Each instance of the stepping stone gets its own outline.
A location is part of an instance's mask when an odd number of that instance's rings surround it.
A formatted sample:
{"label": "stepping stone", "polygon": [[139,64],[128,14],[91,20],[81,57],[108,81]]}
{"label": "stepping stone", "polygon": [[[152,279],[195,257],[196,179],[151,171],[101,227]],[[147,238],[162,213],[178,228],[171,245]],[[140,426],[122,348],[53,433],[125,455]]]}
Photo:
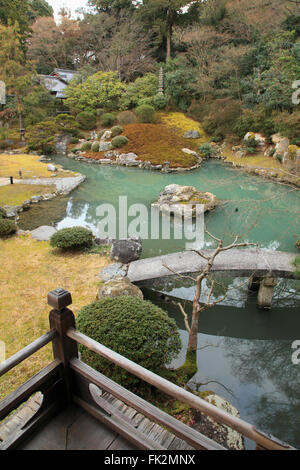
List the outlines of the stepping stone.
{"label": "stepping stone", "polygon": [[49,226],[41,226],[31,232],[32,238],[33,238],[39,241],[49,241],[51,237],[56,231],[57,230],[53,227]]}

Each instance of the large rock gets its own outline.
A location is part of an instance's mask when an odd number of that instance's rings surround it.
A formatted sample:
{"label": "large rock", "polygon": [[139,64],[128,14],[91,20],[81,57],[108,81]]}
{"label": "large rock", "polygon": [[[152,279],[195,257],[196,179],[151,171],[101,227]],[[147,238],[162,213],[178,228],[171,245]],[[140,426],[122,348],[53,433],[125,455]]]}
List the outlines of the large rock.
{"label": "large rock", "polygon": [[200,135],[198,131],[196,130],[190,130],[186,132],[183,136],[184,138],[191,139],[196,139],[200,138]]}
{"label": "large rock", "polygon": [[112,135],[112,132],[108,130],[104,132],[100,139],[100,141],[104,142],[110,139]]}
{"label": "large rock", "polygon": [[55,165],[51,164],[49,164],[47,168],[48,171],[55,172],[57,171],[57,167]]}
{"label": "large rock", "polygon": [[133,153],[130,153],[126,154],[120,154],[116,159],[117,164],[129,166],[137,166],[137,165],[142,162],[139,160],[137,155]]}
{"label": "large rock", "polygon": [[[232,450],[244,450],[244,440],[242,435],[236,431],[225,425],[219,424],[211,418],[197,410],[194,411],[195,422],[192,427],[201,433],[222,445],[226,448]],[[240,417],[237,409],[223,398],[211,392],[204,396],[204,400],[222,410],[238,418]]]}
{"label": "large rock", "polygon": [[196,157],[196,158],[200,158],[199,157],[198,153],[194,151],[187,148],[183,148],[182,151],[182,152]]}
{"label": "large rock", "polygon": [[125,239],[117,240],[113,241],[110,254],[111,259],[118,261],[124,264],[134,261],[138,260],[140,258],[142,250],[142,243],[140,239],[136,238],[132,238],[130,239]]}
{"label": "large rock", "polygon": [[51,237],[56,231],[57,230],[53,227],[49,226],[41,226],[31,232],[31,236],[38,241],[49,241]]}
{"label": "large rock", "polygon": [[136,296],[143,299],[143,293],[138,287],[131,283],[128,277],[118,276],[112,280],[107,281],[98,291],[97,299],[100,299],[102,297],[110,297],[112,298],[122,296]]}
{"label": "large rock", "polygon": [[181,186],[177,184],[173,184],[166,186],[159,196],[158,201],[152,204],[153,207],[157,207],[162,213],[170,213],[170,206],[172,206],[172,211],[175,215],[182,216],[183,212],[183,207],[185,207],[185,215],[193,217],[196,215],[196,205],[204,205],[204,212],[213,210],[217,204],[217,200],[216,196],[208,192],[203,192],[192,186]]}
{"label": "large rock", "polygon": [[104,152],[105,152],[111,149],[111,142],[103,141],[101,139],[99,146],[99,151]]}
{"label": "large rock", "polygon": [[266,139],[262,134],[250,132],[249,132],[245,135],[244,140],[246,141],[250,139],[255,139],[258,145],[262,147],[266,145]]}
{"label": "large rock", "polygon": [[67,134],[57,137],[54,146],[54,148],[57,154],[67,155],[67,147],[70,142],[72,138],[73,137],[69,134]]}
{"label": "large rock", "polygon": [[282,138],[276,145],[275,147],[274,158],[277,158],[277,156],[281,156],[283,159],[286,153],[287,153],[288,149],[290,143],[288,138]]}

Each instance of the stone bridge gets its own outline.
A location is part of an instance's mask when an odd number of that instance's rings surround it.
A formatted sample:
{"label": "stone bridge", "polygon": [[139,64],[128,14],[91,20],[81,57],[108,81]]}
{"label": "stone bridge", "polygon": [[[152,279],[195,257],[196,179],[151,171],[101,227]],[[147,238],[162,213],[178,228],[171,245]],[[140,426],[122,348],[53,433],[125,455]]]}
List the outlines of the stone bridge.
{"label": "stone bridge", "polygon": [[[243,249],[234,248],[230,250],[221,252],[216,258],[211,272],[223,272],[231,276],[246,277],[250,277],[249,289],[253,291],[258,291],[258,307],[264,309],[271,309],[274,289],[277,283],[277,278],[293,278],[295,270],[293,264],[296,254],[292,253],[251,248]],[[105,268],[101,271],[100,276],[101,280],[105,281],[120,275],[128,277],[132,283],[142,284],[143,282],[178,274],[185,274],[198,273],[202,271],[206,265],[206,260],[194,251],[184,251],[151,258],[142,259],[132,262],[127,265],[116,263]],[[207,256],[213,254],[214,250],[202,250],[201,252]]]}
{"label": "stone bridge", "polygon": [[[293,264],[296,254],[294,253],[275,251],[260,249],[239,249],[235,248],[227,251],[221,252],[216,258],[211,272],[225,272],[230,275],[242,277],[264,277],[293,278],[295,269]],[[133,283],[174,275],[176,273],[182,274],[201,272],[206,265],[206,260],[201,257],[194,251],[185,251],[156,257],[138,260],[130,263],[126,274]],[[214,250],[202,250],[201,252],[207,256],[211,255]]]}

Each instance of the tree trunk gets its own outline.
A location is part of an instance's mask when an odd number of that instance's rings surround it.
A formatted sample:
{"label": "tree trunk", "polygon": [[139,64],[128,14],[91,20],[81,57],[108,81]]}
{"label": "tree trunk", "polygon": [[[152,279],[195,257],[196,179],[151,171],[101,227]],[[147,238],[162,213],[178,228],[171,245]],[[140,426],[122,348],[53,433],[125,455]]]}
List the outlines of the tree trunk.
{"label": "tree trunk", "polygon": [[173,28],[173,14],[168,8],[167,15],[167,50],[166,59],[167,61],[171,59],[171,44]]}

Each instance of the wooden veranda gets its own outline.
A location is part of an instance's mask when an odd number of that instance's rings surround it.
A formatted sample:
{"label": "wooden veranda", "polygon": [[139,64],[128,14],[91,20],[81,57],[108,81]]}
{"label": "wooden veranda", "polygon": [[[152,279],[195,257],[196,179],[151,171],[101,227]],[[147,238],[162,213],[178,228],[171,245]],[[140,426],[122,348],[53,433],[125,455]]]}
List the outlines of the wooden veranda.
{"label": "wooden veranda", "polygon": [[[256,448],[262,450],[292,450],[291,446],[259,430],[254,426],[219,409],[187,391],[120,355],[79,332],[76,328],[74,314],[67,307],[72,303],[71,294],[60,288],[48,293],[48,303],[53,309],[49,316],[50,330],[32,343],[8,359],[0,365],[0,377],[52,341],[54,358],[52,362],[0,402],[0,424],[5,432],[0,433],[0,449],[47,449],[131,450],[136,449],[165,451],[169,450],[225,450],[222,446],[144,400],[81,361],[78,354],[78,344],[81,344],[168,395],[200,411],[219,423],[230,427],[256,443]],[[31,403],[31,413],[26,412],[25,402]]]}

